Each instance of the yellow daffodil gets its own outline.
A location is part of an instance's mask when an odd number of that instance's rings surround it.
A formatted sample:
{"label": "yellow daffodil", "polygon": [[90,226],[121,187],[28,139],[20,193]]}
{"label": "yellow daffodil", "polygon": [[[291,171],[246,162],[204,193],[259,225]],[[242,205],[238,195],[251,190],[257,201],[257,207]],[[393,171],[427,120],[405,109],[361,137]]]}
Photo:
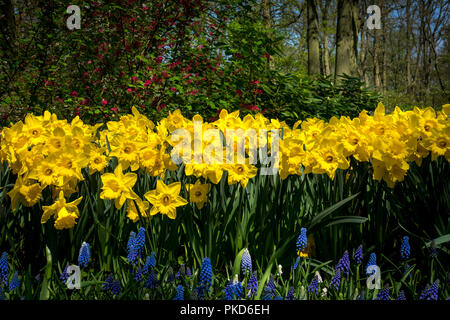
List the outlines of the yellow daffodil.
{"label": "yellow daffodil", "polygon": [[186,184],[186,188],[189,193],[189,198],[191,202],[195,203],[198,209],[202,209],[205,203],[207,202],[208,198],[208,194],[211,188],[211,184],[202,184],[200,180],[196,180],[195,184]]}
{"label": "yellow daffodil", "polygon": [[175,182],[169,185],[165,185],[163,181],[157,180],[157,185],[155,190],[148,191],[144,196],[152,205],[150,213],[152,215],[159,213],[166,215],[171,219],[176,219],[176,209],[177,207],[186,205],[188,202],[183,198],[179,194],[181,190],[181,182]]}
{"label": "yellow daffodil", "polygon": [[103,182],[102,191],[99,198],[106,199],[115,200],[115,207],[120,210],[127,199],[137,199],[138,197],[132,189],[137,179],[137,175],[134,173],[127,173],[124,175],[121,165],[119,164],[114,171],[114,173],[106,173],[101,176],[102,184]]}
{"label": "yellow daffodil", "polygon": [[53,216],[55,220],[55,228],[59,230],[72,228],[76,224],[76,220],[79,216],[78,204],[80,203],[83,197],[81,197],[73,201],[74,202],[67,203],[62,190],[59,194],[58,200],[51,206],[43,206],[43,214],[41,218],[41,224],[46,223],[51,216]]}
{"label": "yellow daffodil", "polygon": [[[140,217],[139,214],[143,217],[145,218],[149,218],[149,203],[148,201],[144,201],[140,198],[139,197],[135,200],[127,199],[127,217],[134,222],[138,221]],[[138,207],[137,209],[135,203],[135,201]]]}
{"label": "yellow daffodil", "polygon": [[228,172],[228,184],[231,185],[239,182],[244,189],[247,185],[249,180],[250,179],[256,176],[257,172],[257,168],[256,167],[252,165],[240,164],[230,164],[232,165],[227,165],[226,168]]}

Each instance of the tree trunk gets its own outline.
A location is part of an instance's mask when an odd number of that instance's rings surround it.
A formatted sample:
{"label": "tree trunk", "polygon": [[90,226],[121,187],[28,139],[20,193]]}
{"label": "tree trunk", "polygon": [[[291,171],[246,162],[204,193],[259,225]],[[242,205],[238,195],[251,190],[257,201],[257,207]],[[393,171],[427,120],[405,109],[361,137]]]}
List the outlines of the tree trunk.
{"label": "tree trunk", "polygon": [[322,19],[323,45],[324,75],[327,76],[331,74],[329,59],[329,47],[328,22],[328,18],[330,1],[326,0],[325,5],[322,9]]}
{"label": "tree trunk", "polygon": [[360,22],[359,1],[357,0],[352,0],[352,20],[353,40],[353,44],[355,59],[355,63],[357,63],[358,51],[358,46],[360,27],[361,23]]}
{"label": "tree trunk", "polygon": [[[337,81],[338,77],[345,74],[351,76],[357,76],[358,73],[357,68],[356,57],[354,47],[355,32],[354,28],[353,9],[353,2],[346,0],[338,0],[337,34],[336,35],[337,40],[336,47],[335,81]],[[356,0],[353,1],[357,3]]]}
{"label": "tree trunk", "polygon": [[374,77],[375,87],[377,91],[380,91],[381,84],[380,83],[380,74],[379,55],[379,51],[378,30],[374,29],[374,56],[373,54]]}
{"label": "tree trunk", "polygon": [[411,82],[411,52],[410,47],[411,27],[410,14],[411,0],[407,0],[406,5],[406,68],[407,84],[407,89],[406,87],[407,94],[410,90]]}
{"label": "tree trunk", "polygon": [[[272,6],[271,1],[272,0],[262,0],[262,13],[264,26],[269,30],[269,34],[268,34],[271,39],[272,36],[270,30],[272,27],[271,7]],[[274,69],[274,63],[272,55],[269,59],[269,68],[270,70]]]}
{"label": "tree trunk", "polygon": [[367,87],[369,84],[369,80],[366,66],[367,54],[367,33],[366,28],[363,28],[362,31],[361,35],[360,56],[360,67],[359,69],[360,73],[360,77],[365,80],[364,81]]}
{"label": "tree trunk", "polygon": [[314,0],[307,0],[307,33],[308,55],[308,75],[320,74],[320,56],[319,49],[318,26],[318,18],[316,5]]}

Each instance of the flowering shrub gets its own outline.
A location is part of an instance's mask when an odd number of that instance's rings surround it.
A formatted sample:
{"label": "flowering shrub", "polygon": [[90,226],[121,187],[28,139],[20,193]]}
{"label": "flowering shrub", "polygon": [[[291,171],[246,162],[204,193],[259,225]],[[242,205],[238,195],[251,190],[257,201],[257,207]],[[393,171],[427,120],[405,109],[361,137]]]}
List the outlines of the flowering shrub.
{"label": "flowering shrub", "polygon": [[356,116],[362,109],[373,110],[379,98],[356,79],[348,79],[337,86],[329,79],[311,79],[302,75],[288,74],[269,69],[269,60],[277,53],[282,38],[276,36],[252,15],[250,7],[237,0],[223,0],[212,3],[204,0],[168,1],[157,0],[147,1],[75,1],[70,4],[80,6],[81,29],[67,30],[67,1],[53,0],[42,4],[31,1],[21,1],[14,4],[18,34],[3,46],[0,55],[5,71],[0,74],[0,124],[21,119],[28,113],[39,115],[48,110],[68,120],[78,116],[84,121],[92,124],[118,118],[130,112],[132,105],[153,120],[159,120],[170,112],[179,108],[190,117],[199,113],[209,120],[217,117],[221,109],[233,110],[238,109],[245,113],[254,114],[258,112],[287,121],[291,124],[297,120],[309,117],[329,118],[334,115]]}

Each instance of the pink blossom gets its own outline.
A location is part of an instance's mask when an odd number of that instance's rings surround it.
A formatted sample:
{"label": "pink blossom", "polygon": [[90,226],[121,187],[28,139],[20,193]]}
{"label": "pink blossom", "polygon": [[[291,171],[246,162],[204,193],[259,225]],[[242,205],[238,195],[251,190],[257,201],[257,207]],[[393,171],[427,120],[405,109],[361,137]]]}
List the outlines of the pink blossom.
{"label": "pink blossom", "polygon": [[105,105],[109,102],[108,101],[104,99],[102,99],[102,104]]}

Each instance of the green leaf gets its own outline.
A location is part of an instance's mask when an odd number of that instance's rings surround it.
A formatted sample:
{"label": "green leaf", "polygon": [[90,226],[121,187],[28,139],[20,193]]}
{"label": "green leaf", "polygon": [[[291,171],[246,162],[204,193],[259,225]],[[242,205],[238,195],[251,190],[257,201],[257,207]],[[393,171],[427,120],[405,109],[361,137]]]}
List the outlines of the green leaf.
{"label": "green leaf", "polygon": [[360,194],[358,193],[356,194],[351,196],[345,199],[340,201],[337,203],[326,209],[314,217],[311,221],[309,226],[310,230],[312,228],[322,220],[326,217],[348,202],[352,200],[357,196]]}
{"label": "green leaf", "polygon": [[47,246],[45,248],[46,252],[46,256],[47,262],[45,269],[44,277],[41,289],[40,296],[40,300],[48,300],[49,298],[50,293],[49,291],[51,282],[52,266],[52,256],[51,252]]}
{"label": "green leaf", "polygon": [[333,225],[348,223],[363,223],[367,221],[369,219],[365,217],[351,216],[342,216],[340,217],[332,218],[330,223],[326,224],[325,228]]}
{"label": "green leaf", "polygon": [[429,248],[434,240],[434,245],[439,245],[443,243],[449,242],[450,240],[450,234],[446,234],[446,235],[439,237],[433,240],[426,243],[426,246]]}
{"label": "green leaf", "polygon": [[233,267],[233,272],[232,277],[234,277],[234,275],[239,274],[240,270],[240,268],[242,256],[245,250],[245,248],[238,253],[238,254],[235,259]]}

